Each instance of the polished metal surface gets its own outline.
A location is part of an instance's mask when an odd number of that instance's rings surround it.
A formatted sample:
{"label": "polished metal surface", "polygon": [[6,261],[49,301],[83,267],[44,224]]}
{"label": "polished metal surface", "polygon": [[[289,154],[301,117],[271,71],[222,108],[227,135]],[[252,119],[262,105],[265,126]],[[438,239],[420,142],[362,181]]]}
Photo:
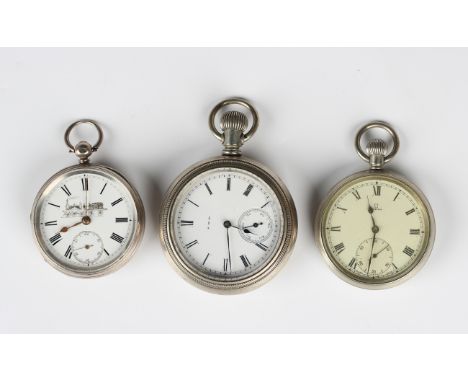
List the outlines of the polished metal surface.
{"label": "polished metal surface", "polygon": [[[285,263],[293,248],[297,237],[297,215],[295,206],[289,191],[279,178],[264,166],[253,160],[241,156],[240,147],[253,136],[258,127],[258,114],[252,105],[242,98],[231,98],[218,103],[212,111],[209,117],[209,126],[211,131],[224,145],[223,156],[200,162],[185,170],[172,184],[162,204],[160,223],[160,233],[161,241],[169,261],[183,278],[199,288],[215,293],[224,294],[234,294],[249,291],[262,285],[273,277]],[[171,222],[174,206],[178,196],[186,185],[198,175],[216,168],[231,168],[240,169],[251,173],[262,179],[273,191],[278,198],[284,218],[284,230],[278,248],[267,263],[255,272],[238,278],[226,279],[215,278],[197,269],[187,262],[176,244],[175,235]],[[216,116],[221,109],[231,105],[237,105],[245,108],[252,114],[252,126],[248,128],[248,119],[244,113],[237,111],[227,111],[221,116],[220,131],[215,124]]]}
{"label": "polished metal surface", "polygon": [[[390,124],[382,121],[373,121],[360,128],[357,133],[355,139],[355,147],[359,156],[365,161],[369,162],[371,169],[378,169],[382,168],[384,164],[389,162],[395,156],[399,149],[400,143],[398,135]],[[361,142],[363,135],[373,129],[382,129],[388,133],[392,139],[393,145],[392,150],[388,154],[385,142],[379,139],[370,140],[365,151],[361,146]]]}
{"label": "polished metal surface", "polygon": [[[69,147],[70,151],[76,154],[80,160],[80,163],[84,163],[88,162],[90,156],[93,152],[97,151],[101,144],[103,140],[103,132],[101,128],[96,121],[89,119],[81,119],[71,124],[66,130],[64,138],[65,144]],[[93,145],[85,141],[81,141],[74,145],[70,142],[70,135],[73,129],[80,125],[88,125],[92,126],[97,130],[98,134],[98,138],[97,142]]]}
{"label": "polished metal surface", "polygon": [[[105,166],[100,165],[78,164],[63,169],[49,178],[39,191],[33,204],[30,218],[34,234],[34,239],[44,259],[56,269],[68,275],[83,278],[91,278],[105,275],[113,272],[125,265],[132,257],[136,251],[142,239],[145,225],[145,214],[143,204],[139,195],[135,188],[126,180],[126,178],[115,170]],[[59,262],[48,250],[41,238],[39,216],[39,208],[56,185],[63,181],[68,177],[82,172],[93,173],[112,179],[117,179],[129,192],[135,204],[137,215],[135,233],[130,243],[124,253],[111,263],[103,267],[91,270],[76,269]]]}
{"label": "polished metal surface", "polygon": [[[369,163],[371,169],[356,173],[344,179],[332,188],[318,210],[315,221],[315,238],[322,255],[333,272],[346,282],[358,287],[368,289],[383,289],[393,287],[400,284],[415,275],[425,264],[431,252],[435,238],[435,221],[431,205],[421,190],[414,184],[400,175],[383,169],[383,165],[391,160],[398,152],[400,144],[398,136],[393,128],[387,122],[375,121],[363,126],[358,132],[355,139],[355,147],[360,157]],[[329,253],[324,242],[324,234],[325,220],[335,198],[344,190],[353,184],[367,179],[376,180],[385,180],[399,184],[404,188],[415,198],[419,200],[424,207],[428,220],[428,227],[429,233],[421,258],[404,272],[389,280],[378,280],[374,282],[368,279],[361,279],[341,267],[334,258],[333,254]],[[383,129],[392,137],[393,147],[390,153],[387,153],[387,145],[382,139],[370,139],[365,152],[361,146],[361,140],[364,134],[370,130],[375,128]]]}
{"label": "polished metal surface", "polygon": [[[336,275],[348,283],[354,286],[366,289],[384,289],[394,287],[404,282],[415,275],[424,265],[427,261],[431,253],[435,238],[436,228],[434,216],[431,206],[429,202],[421,190],[414,184],[407,179],[396,173],[386,170],[374,170],[370,169],[356,173],[345,178],[333,187],[321,204],[317,213],[315,221],[315,241],[321,253],[327,264]],[[347,188],[353,183],[365,180],[366,178],[374,180],[387,180],[393,182],[399,183],[409,191],[415,198],[419,199],[425,208],[428,219],[428,227],[429,233],[425,248],[420,257],[419,261],[416,262],[403,273],[397,275],[393,278],[389,280],[376,280],[374,283],[367,279],[361,279],[343,269],[335,260],[333,254],[328,252],[325,244],[324,235],[325,220],[329,210],[332,206],[335,196],[339,195],[341,191]]]}
{"label": "polished metal surface", "polygon": [[[175,270],[187,281],[193,285],[207,291],[220,294],[237,294],[252,290],[262,285],[271,279],[283,267],[290,255],[295,243],[297,235],[297,213],[292,197],[283,182],[268,169],[255,161],[244,157],[235,157],[221,156],[195,164],[183,172],[171,185],[162,205],[160,220],[160,238],[169,262],[173,265]],[[267,263],[256,272],[243,277],[230,279],[218,279],[205,274],[188,263],[178,248],[171,222],[174,206],[178,195],[189,182],[201,173],[217,168],[224,167],[237,168],[250,172],[259,177],[268,184],[275,193],[280,203],[284,219],[284,231],[278,249]]]}
{"label": "polished metal surface", "polygon": [[[252,123],[250,128],[244,128],[241,140],[242,144],[246,142],[254,135],[257,130],[258,126],[258,116],[257,112],[253,106],[246,100],[238,97],[233,97],[220,102],[215,106],[210,114],[209,119],[209,126],[211,131],[215,136],[219,140],[224,143],[225,139],[224,131],[219,131],[215,123],[217,114],[224,108],[233,105],[241,106],[248,110],[252,117]],[[243,126],[244,121],[243,116],[241,121],[235,121]],[[232,118],[236,115],[231,114]],[[230,127],[234,126],[231,123]]]}
{"label": "polished metal surface", "polygon": [[[145,217],[144,206],[138,193],[134,187],[129,183],[125,177],[115,170],[109,167],[101,165],[93,165],[89,164],[89,156],[99,148],[103,139],[103,133],[101,128],[95,121],[88,119],[81,119],[70,125],[66,130],[64,139],[71,152],[75,153],[80,158],[80,164],[62,169],[46,181],[39,191],[34,201],[30,217],[31,222],[34,234],[34,238],[44,259],[51,265],[58,270],[68,275],[77,277],[88,278],[100,276],[110,273],[118,269],[129,261],[134,254],[143,236],[145,221]],[[78,173],[94,173],[110,179],[119,181],[126,189],[129,193],[135,205],[137,216],[134,236],[125,251],[114,261],[102,267],[92,270],[77,269],[59,262],[48,250],[42,241],[40,233],[39,209],[48,195],[58,183],[62,182],[67,178]],[[70,141],[70,134],[72,130],[80,124],[88,124],[96,128],[98,132],[98,140],[93,146],[83,140],[73,147]],[[83,224],[89,224],[88,217],[84,217]]]}

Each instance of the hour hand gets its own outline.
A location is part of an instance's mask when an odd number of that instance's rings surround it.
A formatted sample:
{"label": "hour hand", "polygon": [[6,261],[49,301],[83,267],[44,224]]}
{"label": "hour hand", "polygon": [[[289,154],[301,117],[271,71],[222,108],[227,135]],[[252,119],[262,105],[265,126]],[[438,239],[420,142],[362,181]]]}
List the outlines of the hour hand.
{"label": "hour hand", "polygon": [[249,230],[245,227],[241,229],[240,227],[233,225],[229,222],[228,226],[227,227],[225,222],[224,225],[227,228],[231,227],[233,228],[237,228],[235,229],[241,230],[245,233],[251,234],[255,234]]}
{"label": "hour hand", "polygon": [[369,198],[367,195],[368,205],[368,212],[371,214],[373,214],[374,210],[371,205],[370,202]]}
{"label": "hour hand", "polygon": [[67,227],[67,226],[62,227],[59,232],[63,233],[68,232],[69,229],[78,225],[82,224],[87,225],[91,223],[91,219],[87,216],[84,216],[80,221],[72,225]]}
{"label": "hour hand", "polygon": [[63,233],[68,232],[69,229],[76,226],[83,223],[81,222],[83,221],[80,221],[72,225],[67,227],[67,226],[62,227],[59,232]]}

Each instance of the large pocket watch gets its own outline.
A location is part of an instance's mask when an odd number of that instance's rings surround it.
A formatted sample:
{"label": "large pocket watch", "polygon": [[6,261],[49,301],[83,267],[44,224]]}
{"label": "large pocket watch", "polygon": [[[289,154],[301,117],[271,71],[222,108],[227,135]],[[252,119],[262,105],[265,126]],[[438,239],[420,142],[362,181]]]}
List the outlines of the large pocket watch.
{"label": "large pocket watch", "polygon": [[[253,136],[258,126],[257,111],[244,99],[232,98],[221,102],[213,108],[209,118],[209,125],[212,132],[224,145],[223,155],[196,164],[184,171],[171,185],[162,206],[160,231],[161,239],[169,260],[186,280],[198,287],[216,293],[230,294],[244,292],[259,286],[271,279],[286,261],[294,245],[297,232],[297,217],[294,203],[285,185],[269,170],[262,165],[241,155],[240,147]],[[248,118],[244,111],[249,111],[252,121],[250,128]],[[226,110],[237,106],[241,110]]]}
{"label": "large pocket watch", "polygon": [[[31,219],[35,239],[45,260],[56,269],[68,275],[80,277],[92,277],[104,275],[119,268],[131,258],[141,240],[144,227],[144,209],[138,193],[124,177],[116,171],[108,167],[89,163],[89,156],[98,149],[103,139],[102,129],[95,121],[84,119],[76,122],[69,126],[65,133],[65,142],[69,149],[78,156],[80,163],[62,170],[52,176],[41,188],[34,202],[31,214]],[[93,126],[97,129],[98,139],[94,147],[84,140],[73,146],[69,139],[71,131],[77,126],[82,124]]]}
{"label": "large pocket watch", "polygon": [[[431,251],[435,235],[435,224],[432,210],[424,194],[413,184],[401,176],[383,169],[383,166],[393,158],[399,149],[399,138],[391,126],[383,122],[372,122],[360,128],[355,139],[355,146],[360,157],[369,163],[370,169],[352,175],[339,182],[331,191],[319,210],[316,223],[316,240],[325,259],[335,273],[350,284],[367,289],[381,289],[395,286],[411,277],[424,265]],[[382,129],[389,134],[394,143],[390,153],[383,139],[369,139],[365,152],[361,145],[363,135],[373,129]]]}

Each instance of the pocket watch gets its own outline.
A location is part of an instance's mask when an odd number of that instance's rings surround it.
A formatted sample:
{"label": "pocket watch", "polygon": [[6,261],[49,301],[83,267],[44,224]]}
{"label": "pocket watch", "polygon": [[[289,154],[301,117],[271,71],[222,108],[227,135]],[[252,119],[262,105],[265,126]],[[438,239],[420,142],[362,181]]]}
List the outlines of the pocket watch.
{"label": "pocket watch", "polygon": [[[355,286],[371,289],[381,289],[395,286],[411,277],[423,266],[431,252],[435,234],[435,223],[431,206],[422,192],[412,183],[403,177],[382,168],[395,156],[399,148],[399,139],[394,129],[388,123],[377,121],[363,126],[358,132],[355,139],[355,145],[358,155],[370,164],[370,169],[352,175],[339,182],[331,191],[320,207],[316,222],[316,240],[325,259],[333,271],[344,280]],[[363,135],[373,129],[382,129],[389,134],[393,142],[393,147],[389,153],[386,143],[380,139],[369,139],[365,152],[361,145]]]}
{"label": "pocket watch", "polygon": [[[80,164],[65,168],[52,176],[42,187],[36,197],[31,214],[31,221],[36,242],[45,260],[56,269],[68,275],[79,277],[93,277],[107,274],[124,265],[132,256],[141,240],[144,227],[144,209],[140,198],[136,190],[120,173],[106,166],[89,163],[89,158],[93,152],[97,151],[103,140],[103,131],[94,120],[82,119],[69,126],[65,133],[65,142],[71,152],[75,153],[79,159]],[[85,141],[81,141],[74,146],[70,142],[70,132],[79,125],[94,126],[98,133],[98,140],[94,146]]]}
{"label": "pocket watch", "polygon": [[[253,106],[243,99],[231,98],[217,104],[209,116],[210,131],[224,144],[222,155],[196,164],[184,171],[172,184],[162,205],[160,230],[161,240],[169,260],[184,279],[198,287],[211,292],[223,294],[241,293],[257,287],[269,280],[285,263],[294,245],[297,232],[297,219],[295,205],[287,189],[280,179],[264,166],[251,159],[241,156],[241,146],[253,136],[258,126],[258,115]],[[242,111],[246,110],[251,114],[252,123],[249,128],[249,117]],[[233,107],[241,110],[226,110]]]}

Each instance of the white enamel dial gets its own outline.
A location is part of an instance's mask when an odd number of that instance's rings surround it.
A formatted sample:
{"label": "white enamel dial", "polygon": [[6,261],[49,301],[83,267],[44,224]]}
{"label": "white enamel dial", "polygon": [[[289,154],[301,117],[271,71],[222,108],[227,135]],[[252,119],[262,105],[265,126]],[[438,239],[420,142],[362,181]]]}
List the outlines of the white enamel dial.
{"label": "white enamel dial", "polygon": [[414,267],[425,253],[430,233],[428,210],[422,201],[412,189],[404,183],[390,177],[368,176],[342,186],[336,193],[322,219],[321,232],[327,254],[341,271],[363,282],[385,282],[399,278]]}
{"label": "white enamel dial", "polygon": [[126,186],[116,177],[109,173],[95,170],[91,171],[85,168],[72,171],[51,184],[41,197],[34,212],[35,216],[36,234],[43,250],[54,262],[71,271],[91,272],[107,267],[124,255],[127,249],[134,239],[138,220],[135,201]]}
{"label": "white enamel dial", "polygon": [[190,266],[211,277],[228,279],[247,276],[262,269],[277,252],[283,235],[284,219],[278,198],[271,188],[262,179],[250,172],[235,168],[216,168],[202,173],[189,181],[177,196],[171,218],[171,226],[178,252]]}

